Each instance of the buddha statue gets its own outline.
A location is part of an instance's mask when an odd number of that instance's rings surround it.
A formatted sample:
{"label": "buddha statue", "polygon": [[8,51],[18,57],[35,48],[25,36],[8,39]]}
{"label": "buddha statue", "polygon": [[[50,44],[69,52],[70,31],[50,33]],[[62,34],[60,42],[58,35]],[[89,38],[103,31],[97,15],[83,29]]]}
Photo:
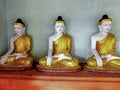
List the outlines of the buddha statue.
{"label": "buddha statue", "polygon": [[96,34],[91,37],[91,49],[93,53],[93,56],[87,59],[87,70],[98,72],[102,72],[115,73],[119,72],[120,68],[120,57],[118,56],[116,56],[116,39],[115,35],[111,34],[110,32],[112,24],[112,19],[108,17],[109,16],[105,14],[104,16],[103,14],[102,20],[101,18],[98,25],[99,31],[100,32]]}
{"label": "buddha statue", "polygon": [[72,41],[71,36],[66,33],[65,32],[65,22],[62,18],[62,16],[58,16],[57,20],[55,20],[54,25],[55,33],[49,37],[49,45],[48,56],[40,58],[39,60],[39,64],[37,65],[37,69],[41,71],[52,72],[75,72],[79,70],[80,70],[79,61],[76,57],[71,56],[70,52],[72,47]]}
{"label": "buddha statue", "polygon": [[25,33],[26,27],[22,20],[21,19],[17,19],[13,24],[14,29],[15,33],[15,35],[11,37],[10,42],[10,48],[5,55],[1,56],[0,59],[0,70],[22,70],[31,69],[33,61],[33,59],[30,53],[31,47],[32,47],[31,45],[32,41],[30,36],[26,34]]}

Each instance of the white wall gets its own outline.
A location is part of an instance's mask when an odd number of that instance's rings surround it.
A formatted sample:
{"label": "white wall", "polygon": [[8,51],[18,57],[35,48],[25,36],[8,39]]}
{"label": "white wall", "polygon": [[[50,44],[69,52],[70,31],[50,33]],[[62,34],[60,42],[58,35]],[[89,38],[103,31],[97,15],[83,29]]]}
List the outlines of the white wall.
{"label": "white wall", "polygon": [[7,49],[7,31],[6,26],[7,28],[6,21],[6,0],[0,0],[0,55],[4,54]]}
{"label": "white wall", "polygon": [[22,18],[25,22],[27,26],[27,33],[31,36],[33,40],[33,44],[32,53],[36,61],[41,57],[46,55],[47,54],[48,46],[48,37],[54,32],[53,25],[54,20],[56,20],[57,16],[62,15],[64,20],[65,20],[67,25],[66,28],[66,32],[70,34],[71,35],[73,39],[73,43],[72,54],[80,58],[82,63],[83,61],[84,63],[85,58],[90,56],[89,55],[91,54],[90,49],[90,38],[94,33],[98,32],[97,23],[98,25],[99,18],[100,20],[103,14],[108,14],[113,20],[113,25],[112,30],[111,32],[115,34],[117,38],[117,42],[118,41],[120,40],[120,32],[119,28],[120,20],[120,11],[119,13],[120,7],[120,0],[7,0],[7,22],[8,38],[12,36],[14,33],[13,29],[12,24],[17,18]]}

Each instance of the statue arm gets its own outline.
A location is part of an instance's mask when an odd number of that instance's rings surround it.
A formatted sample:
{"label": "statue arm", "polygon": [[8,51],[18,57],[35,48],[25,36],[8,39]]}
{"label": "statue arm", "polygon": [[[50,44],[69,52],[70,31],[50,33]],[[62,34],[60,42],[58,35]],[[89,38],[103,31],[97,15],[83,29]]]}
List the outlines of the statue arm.
{"label": "statue arm", "polygon": [[72,39],[70,38],[67,43],[68,44],[67,49],[67,54],[71,54],[70,53],[72,46]]}
{"label": "statue arm", "polygon": [[49,37],[49,45],[48,52],[47,61],[47,65],[51,65],[52,61],[52,57],[53,49],[53,42],[52,37]]}
{"label": "statue arm", "polygon": [[96,59],[97,65],[98,66],[102,66],[102,60],[96,49],[96,41],[97,43],[96,37],[91,37],[91,48],[94,55]]}
{"label": "statue arm", "polygon": [[10,40],[10,48],[6,54],[4,55],[6,56],[10,55],[14,50],[14,42],[12,37]]}
{"label": "statue arm", "polygon": [[3,55],[0,63],[3,64],[7,61],[8,56],[14,51],[14,42],[12,41],[14,41],[12,37],[10,40],[10,48],[5,55]]}

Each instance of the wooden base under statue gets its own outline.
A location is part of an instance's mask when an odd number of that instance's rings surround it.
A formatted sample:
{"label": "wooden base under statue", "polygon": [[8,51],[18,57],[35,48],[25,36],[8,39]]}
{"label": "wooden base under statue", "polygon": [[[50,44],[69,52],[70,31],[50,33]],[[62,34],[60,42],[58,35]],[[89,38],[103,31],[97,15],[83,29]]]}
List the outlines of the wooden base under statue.
{"label": "wooden base under statue", "polygon": [[14,66],[4,65],[0,65],[0,70],[12,70],[10,71],[15,70],[29,70],[33,68],[32,65],[24,66]]}
{"label": "wooden base under statue", "polygon": [[112,67],[113,68],[100,67],[95,68],[97,67],[90,67],[86,65],[84,68],[86,71],[94,72],[105,73],[114,73],[118,74],[116,73],[120,74],[120,68],[118,69],[119,68],[114,68]]}
{"label": "wooden base under statue", "polygon": [[81,66],[79,66],[76,68],[70,69],[66,69],[54,68],[44,68],[39,65],[37,65],[36,68],[36,70],[44,72],[69,72],[67,73],[72,72],[77,72],[81,70],[82,70]]}

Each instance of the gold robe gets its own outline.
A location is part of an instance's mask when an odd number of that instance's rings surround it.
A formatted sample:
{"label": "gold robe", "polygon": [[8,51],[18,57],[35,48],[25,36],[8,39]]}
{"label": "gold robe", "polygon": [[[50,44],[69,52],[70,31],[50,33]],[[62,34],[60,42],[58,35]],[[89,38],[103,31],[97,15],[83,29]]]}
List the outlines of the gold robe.
{"label": "gold robe", "polygon": [[[44,57],[40,59],[39,62],[40,67],[44,68],[59,69],[69,69],[73,68],[74,69],[78,67],[79,65],[78,59],[74,57],[72,57],[72,60],[67,59],[63,59],[59,61],[58,62],[58,58],[52,58],[52,65],[51,66],[47,66],[46,64],[46,60],[48,60]],[[72,47],[72,43],[71,36],[67,34],[63,34],[58,40],[54,41],[53,42],[53,55],[60,54],[64,54],[66,56],[71,56],[70,53]]]}
{"label": "gold robe", "polygon": [[16,56],[9,56],[5,64],[7,65],[18,66],[22,65],[23,66],[32,65],[33,59],[30,53],[31,47],[31,41],[32,41],[30,36],[26,35],[24,35],[20,36],[15,42],[14,40],[14,50],[12,54],[11,55],[15,53],[20,53],[24,55],[28,55],[26,56],[28,57],[24,58],[15,59]]}
{"label": "gold robe", "polygon": [[[110,33],[108,33],[107,37],[100,41],[97,41],[96,45],[96,49],[98,53],[100,56],[103,55],[111,54],[113,56],[115,56],[116,51],[115,53],[116,49],[116,39],[114,35]],[[114,59],[109,61],[108,62],[106,58],[102,58],[103,66],[104,67],[108,68],[106,69],[111,69],[112,67],[119,68],[120,68],[120,60],[118,59]],[[87,65],[90,67],[97,67],[97,63],[95,57],[91,56],[93,57],[90,57],[87,61]]]}

